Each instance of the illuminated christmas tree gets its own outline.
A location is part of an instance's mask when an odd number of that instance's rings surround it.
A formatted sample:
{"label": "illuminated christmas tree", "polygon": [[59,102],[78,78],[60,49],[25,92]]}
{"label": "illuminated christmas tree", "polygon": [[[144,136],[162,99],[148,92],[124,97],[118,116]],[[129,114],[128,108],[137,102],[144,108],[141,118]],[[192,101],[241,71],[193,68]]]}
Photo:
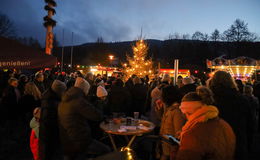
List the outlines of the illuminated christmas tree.
{"label": "illuminated christmas tree", "polygon": [[138,40],[134,46],[132,46],[133,53],[133,57],[127,56],[127,59],[129,64],[124,64],[124,72],[126,75],[126,77],[129,77],[134,74],[140,77],[143,77],[147,75],[150,77],[151,74],[153,74],[152,63],[152,62],[151,58],[147,58],[147,54],[148,48],[147,43],[142,40]]}

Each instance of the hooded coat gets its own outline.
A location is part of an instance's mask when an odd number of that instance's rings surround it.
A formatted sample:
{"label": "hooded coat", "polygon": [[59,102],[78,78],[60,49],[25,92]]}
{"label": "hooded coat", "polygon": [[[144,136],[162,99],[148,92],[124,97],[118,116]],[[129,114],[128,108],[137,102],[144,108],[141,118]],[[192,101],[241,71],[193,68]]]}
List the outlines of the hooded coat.
{"label": "hooded coat", "polygon": [[62,99],[62,101],[59,106],[58,111],[60,130],[61,141],[63,149],[65,155],[69,155],[72,156],[78,153],[84,152],[92,141],[91,130],[88,123],[88,120],[96,121],[100,121],[103,117],[101,111],[96,108],[86,100],[86,96],[82,89],[75,87],[71,87],[65,94]]}
{"label": "hooded coat", "polygon": [[47,160],[55,159],[55,158],[57,154],[57,150],[60,149],[59,127],[58,124],[58,106],[61,100],[61,95],[66,89],[66,85],[62,82],[58,80],[55,80],[52,85],[43,95],[42,100],[41,110],[40,131],[39,137],[40,141],[40,156],[42,160],[46,159]]}

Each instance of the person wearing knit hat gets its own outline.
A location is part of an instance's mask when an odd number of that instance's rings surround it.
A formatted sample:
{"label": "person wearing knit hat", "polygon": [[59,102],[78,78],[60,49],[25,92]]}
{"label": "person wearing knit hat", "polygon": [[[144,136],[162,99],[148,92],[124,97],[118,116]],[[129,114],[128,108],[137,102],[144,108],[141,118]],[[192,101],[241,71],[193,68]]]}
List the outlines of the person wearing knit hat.
{"label": "person wearing knit hat", "polygon": [[98,86],[102,85],[104,88],[104,81],[102,79],[98,78],[96,78],[95,82],[96,86]]}
{"label": "person wearing knit hat", "polygon": [[89,83],[83,78],[81,77],[77,77],[75,82],[74,87],[76,87],[82,89],[86,96],[87,96],[89,91],[90,87]]}
{"label": "person wearing knit hat", "polygon": [[[84,79],[80,77],[77,77],[74,87],[72,87],[67,91],[66,91],[58,108],[58,113],[60,129],[60,138],[62,146],[64,156],[66,156],[70,159],[75,159],[75,157],[79,157],[85,155],[88,153],[93,153],[97,155],[104,154],[110,152],[110,148],[104,144],[94,139],[94,135],[98,134],[91,126],[95,126],[96,123],[100,123],[103,119],[103,112],[101,107],[93,104],[89,102],[87,95],[90,86],[88,82]],[[95,133],[93,135],[90,133]]]}
{"label": "person wearing knit hat", "polygon": [[194,83],[193,79],[190,77],[185,77],[185,79],[184,77],[182,81],[184,85],[190,84]]}
{"label": "person wearing knit hat", "polygon": [[99,97],[101,99],[105,99],[106,98],[108,94],[106,90],[103,86],[101,86],[101,85],[97,87],[97,94],[96,92],[97,97]]}
{"label": "person wearing knit hat", "polygon": [[64,92],[65,92],[67,88],[65,83],[59,80],[54,80],[52,84],[51,88],[57,95],[61,97]]}
{"label": "person wearing knit hat", "polygon": [[228,159],[230,160],[234,158],[236,140],[235,135],[230,125],[222,119],[218,117],[219,112],[217,108],[211,105],[213,101],[211,93],[208,88],[204,87],[199,87],[196,92],[190,92],[185,95],[182,99],[180,108],[182,112],[186,115],[187,119],[186,123],[183,127],[180,135],[180,144],[176,159],[188,160],[189,159],[199,160],[206,159]]}
{"label": "person wearing knit hat", "polygon": [[100,85],[104,86],[104,81],[102,80],[98,83],[97,84],[99,87]]}

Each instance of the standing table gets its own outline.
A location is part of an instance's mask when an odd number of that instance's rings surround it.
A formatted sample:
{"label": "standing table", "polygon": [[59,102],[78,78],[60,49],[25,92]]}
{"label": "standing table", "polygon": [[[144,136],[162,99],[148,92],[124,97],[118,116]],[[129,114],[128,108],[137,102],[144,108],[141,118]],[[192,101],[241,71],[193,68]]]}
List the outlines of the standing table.
{"label": "standing table", "polygon": [[143,134],[151,132],[154,129],[155,125],[151,122],[144,120],[139,120],[141,119],[135,120],[131,120],[133,121],[131,122],[136,121],[130,125],[126,125],[126,118],[115,118],[111,124],[111,122],[109,123],[101,122],[100,127],[103,131],[107,133],[109,137],[115,151],[117,151],[117,148],[114,140],[112,135],[119,135],[132,136],[126,147],[130,148],[131,145],[137,136],[142,136]]}

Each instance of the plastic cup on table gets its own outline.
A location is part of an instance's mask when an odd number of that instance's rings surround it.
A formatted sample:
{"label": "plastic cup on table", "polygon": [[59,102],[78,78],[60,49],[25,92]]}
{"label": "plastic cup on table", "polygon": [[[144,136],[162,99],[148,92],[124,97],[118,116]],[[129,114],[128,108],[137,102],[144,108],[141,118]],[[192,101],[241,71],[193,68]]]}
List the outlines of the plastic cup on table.
{"label": "plastic cup on table", "polygon": [[111,132],[113,129],[113,119],[112,118],[108,120],[108,127]]}
{"label": "plastic cup on table", "polygon": [[139,112],[134,112],[134,122],[137,126],[139,116]]}
{"label": "plastic cup on table", "polygon": [[138,119],[139,117],[139,112],[134,112],[134,119]]}

